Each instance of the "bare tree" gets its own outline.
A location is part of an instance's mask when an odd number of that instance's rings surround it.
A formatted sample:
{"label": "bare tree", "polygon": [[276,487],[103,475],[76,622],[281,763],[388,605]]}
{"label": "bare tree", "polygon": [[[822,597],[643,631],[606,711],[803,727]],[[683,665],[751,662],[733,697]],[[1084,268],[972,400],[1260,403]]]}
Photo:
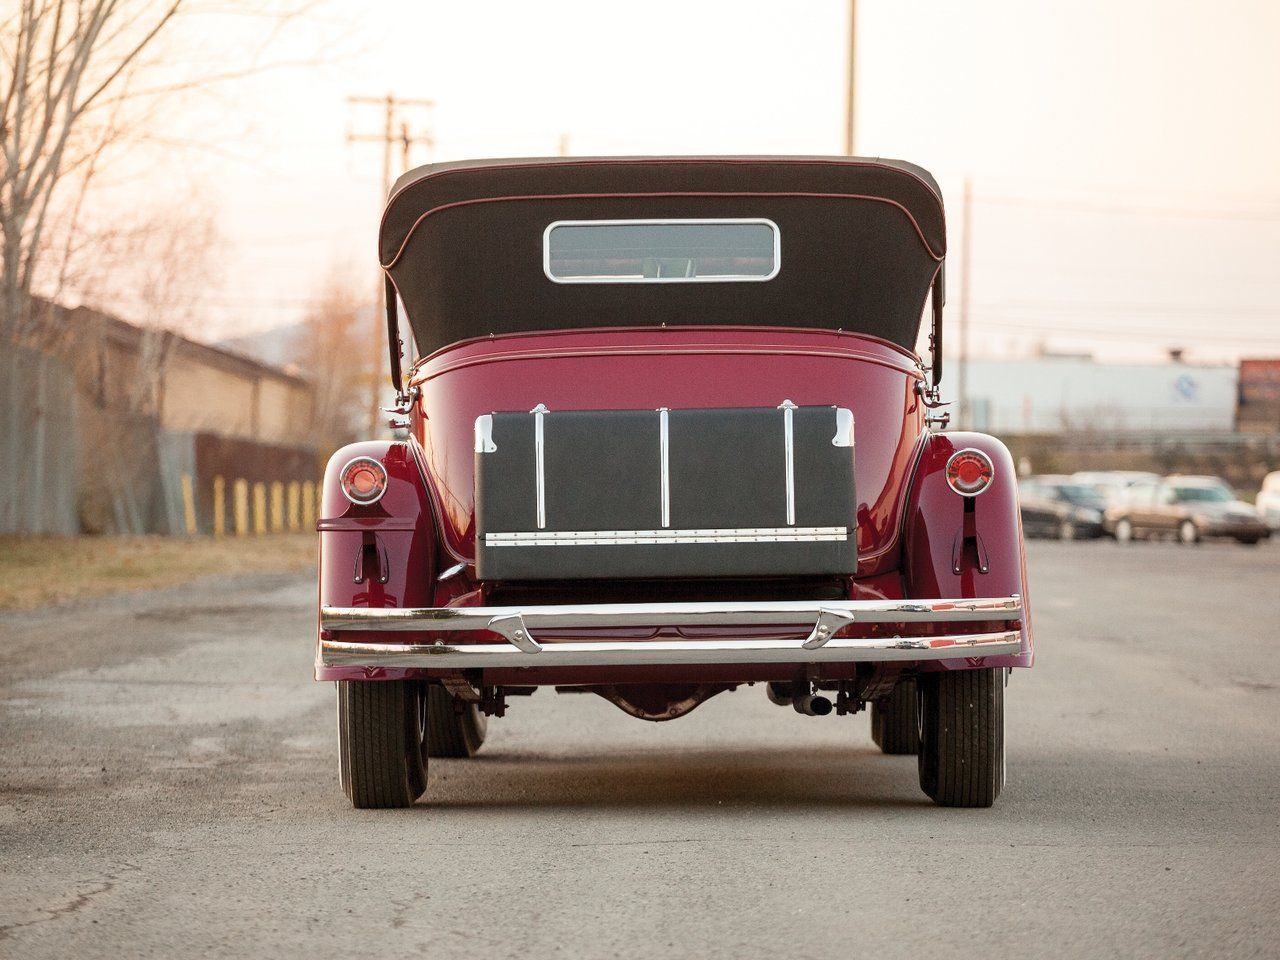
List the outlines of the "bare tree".
{"label": "bare tree", "polygon": [[159,415],[164,383],[177,335],[191,335],[198,324],[202,293],[214,279],[214,252],[220,240],[213,210],[201,206],[198,196],[174,199],[142,214],[95,246],[92,269],[66,281],[82,301],[109,315],[128,317],[142,330],[138,353],[130,362],[127,394],[122,398],[125,408],[137,414]]}
{"label": "bare tree", "polygon": [[295,349],[298,365],[309,378],[315,391],[311,429],[313,439],[334,448],[353,438],[363,419],[363,410],[357,410],[350,402],[371,372],[360,365],[368,353],[363,333],[374,305],[356,292],[359,288],[353,280],[336,280],[307,313]]}
{"label": "bare tree", "polygon": [[[234,81],[266,70],[315,63],[264,62],[261,58],[285,25],[321,0],[260,0],[255,4],[223,6],[212,0],[9,0],[0,14],[0,266],[0,531],[12,517],[21,451],[17,450],[21,408],[17,392],[19,345],[51,345],[59,332],[58,311],[37,309],[49,303],[32,295],[55,296],[66,285],[68,264],[86,262],[86,238],[98,243],[100,237],[81,223],[81,208],[107,157],[134,156],[133,146],[180,148],[162,134],[160,110],[188,92],[207,91],[214,81]],[[199,14],[265,21],[251,41],[236,47],[232,58],[200,60],[192,56],[204,35],[197,29],[184,40],[174,21]],[[182,52],[163,49],[171,36],[186,47]],[[142,301],[157,295],[155,287],[139,291]]]}
{"label": "bare tree", "polygon": [[33,318],[32,290],[54,197],[67,175],[88,166],[101,149],[101,130],[93,130],[94,110],[119,88],[146,49],[172,20],[184,0],[170,0],[161,6],[126,0],[22,0],[0,27],[0,53],[5,63],[0,95],[0,240],[0,400],[5,422],[0,434],[0,524],[12,513],[18,457],[17,347]]}

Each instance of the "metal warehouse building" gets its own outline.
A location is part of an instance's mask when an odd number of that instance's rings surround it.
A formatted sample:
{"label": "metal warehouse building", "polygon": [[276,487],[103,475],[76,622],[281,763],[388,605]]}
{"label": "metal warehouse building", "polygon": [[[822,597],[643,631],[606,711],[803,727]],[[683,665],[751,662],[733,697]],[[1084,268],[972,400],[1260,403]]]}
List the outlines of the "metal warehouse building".
{"label": "metal warehouse building", "polygon": [[1011,360],[969,360],[967,370],[968,411],[958,421],[972,429],[1000,434],[1051,434],[1073,432],[1158,432],[1162,433],[1227,432],[1234,431],[1240,374],[1236,366],[1205,366],[1180,362],[1157,364],[1102,364],[1085,355],[1046,356],[1031,359]]}

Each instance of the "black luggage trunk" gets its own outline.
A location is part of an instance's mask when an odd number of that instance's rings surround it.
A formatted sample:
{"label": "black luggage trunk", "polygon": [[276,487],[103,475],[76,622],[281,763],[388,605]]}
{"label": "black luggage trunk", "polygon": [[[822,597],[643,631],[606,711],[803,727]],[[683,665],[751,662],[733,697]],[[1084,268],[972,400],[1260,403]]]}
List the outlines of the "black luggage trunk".
{"label": "black luggage trunk", "polygon": [[856,512],[852,414],[837,407],[796,407],[788,402],[779,407],[643,411],[628,410],[497,413],[479,418],[476,425],[477,566],[479,578],[496,580],[836,575],[856,572]]}

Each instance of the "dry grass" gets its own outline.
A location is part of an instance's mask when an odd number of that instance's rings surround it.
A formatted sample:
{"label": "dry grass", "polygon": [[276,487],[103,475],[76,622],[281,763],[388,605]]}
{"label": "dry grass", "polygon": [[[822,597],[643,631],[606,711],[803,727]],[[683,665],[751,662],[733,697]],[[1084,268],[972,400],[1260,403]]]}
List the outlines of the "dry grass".
{"label": "dry grass", "polygon": [[0,537],[0,609],[22,609],[128,591],[177,586],[208,575],[305,570],[316,565],[316,536],[313,532],[242,538],[114,537]]}

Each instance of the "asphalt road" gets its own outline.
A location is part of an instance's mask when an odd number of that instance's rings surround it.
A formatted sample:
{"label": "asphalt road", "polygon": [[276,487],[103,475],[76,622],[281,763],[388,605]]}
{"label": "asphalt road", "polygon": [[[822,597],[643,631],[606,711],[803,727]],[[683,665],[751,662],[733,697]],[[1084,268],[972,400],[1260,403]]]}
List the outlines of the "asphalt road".
{"label": "asphalt road", "polygon": [[1031,543],[1031,574],[1040,663],[1015,675],[1007,697],[1009,785],[993,810],[936,809],[918,791],[913,759],[883,757],[872,747],[866,716],[807,718],[769,704],[759,686],[720,696],[675,723],[643,724],[596,697],[540,694],[515,702],[476,760],[433,761],[428,798],[410,811],[351,811],[338,788],[332,688],[310,682],[313,585],[297,576],[227,581],[0,618],[0,957],[368,956],[501,957],[1100,957],[1278,956],[1280,940],[1280,546]]}

